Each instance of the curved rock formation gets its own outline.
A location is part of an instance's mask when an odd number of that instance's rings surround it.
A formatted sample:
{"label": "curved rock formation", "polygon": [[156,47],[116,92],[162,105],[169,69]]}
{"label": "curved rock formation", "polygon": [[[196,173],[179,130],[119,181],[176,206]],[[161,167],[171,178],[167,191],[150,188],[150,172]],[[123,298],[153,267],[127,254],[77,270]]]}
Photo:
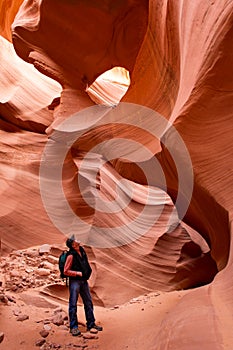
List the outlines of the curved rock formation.
{"label": "curved rock formation", "polygon": [[[114,1],[72,2],[39,0],[23,2],[13,23],[13,44],[17,53],[26,63],[15,57],[10,43],[2,39],[1,74],[4,87],[1,92],[1,197],[3,204],[1,208],[2,238],[4,247],[18,248],[46,242],[61,242],[61,233],[49,221],[40,197],[39,181],[50,181],[51,187],[47,186],[44,195],[54,209],[59,230],[66,214],[67,203],[61,195],[64,191],[72,212],[81,217],[84,223],[80,230],[89,244],[97,228],[119,229],[118,234],[133,235],[140,228],[147,228],[146,233],[130,242],[121,241],[113,247],[108,245],[103,249],[93,247],[88,249],[95,272],[93,290],[104,305],[110,305],[117,301],[108,292],[108,282],[118,277],[118,301],[122,302],[135,295],[157,289],[169,291],[178,288],[189,288],[212,282],[187,294],[161,324],[161,331],[151,340],[156,349],[224,349],[232,342],[231,330],[233,322],[231,308],[232,278],[232,252],[231,243],[232,221],[232,110],[232,30],[233,3],[229,0],[184,2],[176,1]],[[107,127],[100,122],[103,115],[114,113],[111,104],[97,109],[87,90],[100,75],[115,66],[129,70],[131,84],[121,102],[141,105],[164,116],[155,138],[151,113],[140,115],[134,126],[109,117]],[[154,186],[165,188],[175,204],[179,216],[205,239],[209,246],[209,252],[191,230],[180,224],[173,205],[167,196],[160,202],[154,192]],[[2,35],[9,39],[9,24],[21,2],[16,0],[10,9],[4,1],[2,7],[5,14]],[[186,149],[192,162],[193,178],[193,192],[189,202],[190,190],[185,182],[188,171]],[[39,173],[39,167],[47,157],[54,165],[55,172]],[[62,171],[58,165],[61,149],[68,145]],[[143,170],[152,168],[153,161],[159,171],[148,178]],[[114,209],[113,213],[102,213],[97,203],[101,197],[105,211],[110,206]],[[77,123],[80,132],[76,142],[69,143]],[[68,213],[72,219],[65,233],[74,229],[73,214]],[[184,173],[184,187],[180,186],[181,167]],[[62,191],[56,193],[57,183],[62,179]],[[158,210],[160,214],[154,225],[150,222]],[[120,147],[120,142],[110,142],[120,138],[128,140]],[[177,133],[184,142],[183,148],[178,144]],[[183,218],[183,204],[190,204]],[[48,152],[42,156],[44,145],[49,145]],[[110,95],[118,91],[109,85]],[[84,186],[80,191],[77,180]],[[109,155],[108,148],[116,152]],[[36,72],[30,63],[42,73]],[[72,114],[79,118],[71,120]],[[140,152],[146,148],[150,153]],[[121,111],[121,103],[116,110]],[[136,161],[130,160],[134,154]],[[132,222],[137,224],[131,229]],[[144,124],[137,124],[142,119]]]}
{"label": "curved rock formation", "polygon": [[7,40],[11,41],[12,38],[11,25],[14,19],[17,12],[18,12],[19,8],[23,1],[23,0],[14,1],[10,2],[6,0],[2,0],[0,6],[0,11],[1,15],[0,22],[0,35],[7,39]]}

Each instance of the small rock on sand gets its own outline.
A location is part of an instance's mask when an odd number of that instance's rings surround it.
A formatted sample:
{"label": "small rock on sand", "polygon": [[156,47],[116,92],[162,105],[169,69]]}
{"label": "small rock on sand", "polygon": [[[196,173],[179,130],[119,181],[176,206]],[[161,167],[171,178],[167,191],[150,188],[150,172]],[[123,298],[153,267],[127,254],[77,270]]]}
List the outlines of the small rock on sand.
{"label": "small rock on sand", "polygon": [[45,338],[49,335],[49,331],[48,331],[44,329],[39,332],[42,337]]}
{"label": "small rock on sand", "polygon": [[16,319],[18,321],[24,321],[30,318],[29,317],[29,316],[24,314],[22,315],[18,315]]}
{"label": "small rock on sand", "polygon": [[42,346],[45,342],[47,340],[43,339],[40,339],[36,341],[35,345],[39,347],[40,346]]}
{"label": "small rock on sand", "polygon": [[98,339],[98,336],[94,334],[88,333],[83,333],[83,338],[86,339]]}

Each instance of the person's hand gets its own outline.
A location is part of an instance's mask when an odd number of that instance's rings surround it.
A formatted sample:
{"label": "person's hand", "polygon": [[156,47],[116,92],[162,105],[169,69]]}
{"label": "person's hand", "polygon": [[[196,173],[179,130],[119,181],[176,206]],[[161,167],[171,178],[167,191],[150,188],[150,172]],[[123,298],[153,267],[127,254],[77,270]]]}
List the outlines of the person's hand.
{"label": "person's hand", "polygon": [[83,277],[82,276],[82,272],[81,271],[77,271],[77,276]]}

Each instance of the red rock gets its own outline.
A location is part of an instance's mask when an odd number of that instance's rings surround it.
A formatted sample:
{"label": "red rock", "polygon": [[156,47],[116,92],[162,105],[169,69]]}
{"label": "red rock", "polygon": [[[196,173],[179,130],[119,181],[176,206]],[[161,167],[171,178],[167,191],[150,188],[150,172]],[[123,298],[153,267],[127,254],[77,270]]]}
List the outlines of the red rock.
{"label": "red rock", "polygon": [[23,314],[21,316],[21,314],[17,316],[16,319],[18,321],[24,321],[30,318],[28,317],[30,316]]}
{"label": "red rock", "polygon": [[8,304],[8,300],[7,296],[3,293],[1,293],[0,296],[0,302],[5,303],[3,304]]}
{"label": "red rock", "polygon": [[63,325],[64,323],[63,315],[60,313],[57,314],[51,318],[51,322],[58,326]]}
{"label": "red rock", "polygon": [[50,270],[46,268],[39,268],[35,271],[38,275],[39,276],[49,276],[50,274]]}
{"label": "red rock", "polygon": [[56,307],[58,308],[54,309],[53,313],[56,314],[58,314],[62,312],[63,311],[62,307]]}
{"label": "red rock", "polygon": [[49,331],[47,331],[44,329],[39,332],[42,337],[45,338],[49,335]]}
{"label": "red rock", "polygon": [[39,252],[40,254],[49,253],[51,249],[51,246],[49,244],[45,244],[43,245],[39,248]]}
{"label": "red rock", "polygon": [[14,315],[17,316],[21,314],[23,312],[19,309],[14,309],[13,312]]}
{"label": "red rock", "polygon": [[4,339],[4,333],[2,332],[0,332],[0,342],[1,344]]}
{"label": "red rock", "polygon": [[45,331],[49,332],[51,330],[51,326],[50,326],[46,324],[43,326],[43,327]]}
{"label": "red rock", "polygon": [[34,258],[39,256],[39,252],[38,249],[29,249],[28,251],[27,249],[26,255],[30,257]]}
{"label": "red rock", "polygon": [[15,297],[8,294],[6,294],[6,296],[8,300],[9,301],[15,303],[16,303],[16,301]]}
{"label": "red rock", "polygon": [[83,338],[86,339],[98,339],[98,336],[94,334],[88,333],[83,333]]}
{"label": "red rock", "polygon": [[58,258],[51,255],[50,254],[47,258],[48,262],[50,262],[50,263],[55,265],[58,264]]}
{"label": "red rock", "polygon": [[47,341],[44,339],[40,339],[36,341],[35,346],[41,346]]}
{"label": "red rock", "polygon": [[[87,2],[25,1],[19,10],[22,1],[1,2],[1,35],[11,41],[11,24],[14,19],[12,28],[14,49],[26,62],[21,61],[16,55],[10,42],[1,37],[0,131],[1,135],[1,225],[4,236],[3,250],[20,249],[38,244],[64,243],[64,237],[50,222],[40,196],[39,183],[39,167],[43,150],[49,134],[71,115],[95,104],[86,91],[100,74],[115,66],[125,67],[129,71],[131,84],[121,102],[145,106],[169,119],[180,135],[191,158],[194,175],[194,187],[188,210],[183,219],[205,239],[211,250],[204,252],[206,245],[192,238],[192,230],[178,226],[172,231],[168,221],[172,208],[171,202],[165,204],[161,213],[161,220],[142,237],[129,244],[102,250],[94,247],[88,249],[94,269],[93,288],[100,304],[110,306],[123,303],[147,291],[159,290],[164,291],[195,287],[205,284],[209,286],[194,289],[184,297],[162,323],[161,331],[153,336],[157,347],[162,349],[166,347],[184,350],[194,342],[197,348],[217,348],[224,337],[224,344],[231,344],[229,329],[233,326],[227,311],[232,309],[232,220],[233,215],[232,194],[233,173],[231,167],[233,150],[232,133],[232,17],[233,5],[231,1],[168,1],[162,0],[114,2],[97,0],[93,7]],[[119,212],[103,214],[84,201],[77,187],[77,174],[80,169],[80,157],[105,140],[135,138],[155,153],[169,194],[175,203],[180,186],[177,175],[177,167],[167,146],[177,149],[171,126],[160,141],[153,139],[144,131],[127,126],[125,130],[103,125],[97,130],[91,130],[76,143],[68,154],[63,168],[64,182],[63,190],[74,213],[93,225],[88,232],[99,226],[107,229],[127,223],[121,233],[135,231],[128,228],[135,216],[142,213],[142,217],[135,227],[145,227],[154,216],[156,205],[152,204],[153,194],[145,195],[145,176],[139,166],[121,157],[115,151],[115,157],[104,166],[105,154],[89,154],[87,165],[82,173],[88,186],[87,194],[91,201],[96,203],[97,193],[109,200],[121,198],[121,209],[130,192],[135,195],[129,205]],[[60,222],[64,222],[65,204],[56,197],[59,209],[55,211]],[[126,183],[125,178],[131,181],[130,191],[116,193],[119,183]],[[187,169],[182,150],[178,149],[184,176]],[[33,64],[45,76],[41,75],[25,62]],[[110,151],[119,149],[118,142],[109,147]],[[143,215],[144,208],[152,208],[150,215]],[[112,285],[116,285],[116,275],[118,292],[112,294]],[[62,87],[47,78],[45,74],[58,81]],[[105,87],[98,82],[94,86],[105,91]],[[87,127],[85,119],[79,118],[83,128]],[[182,190],[182,198],[186,200],[187,188]],[[7,287],[17,290],[17,285],[8,283]],[[93,169],[98,169],[98,176],[93,176]],[[178,215],[182,210],[182,205],[177,205]],[[109,91],[110,98],[117,89]],[[148,115],[143,120],[146,126]],[[129,151],[128,147],[122,147],[124,151]]]}
{"label": "red rock", "polygon": [[11,276],[14,277],[19,277],[20,276],[20,272],[17,270],[12,270],[10,273]]}

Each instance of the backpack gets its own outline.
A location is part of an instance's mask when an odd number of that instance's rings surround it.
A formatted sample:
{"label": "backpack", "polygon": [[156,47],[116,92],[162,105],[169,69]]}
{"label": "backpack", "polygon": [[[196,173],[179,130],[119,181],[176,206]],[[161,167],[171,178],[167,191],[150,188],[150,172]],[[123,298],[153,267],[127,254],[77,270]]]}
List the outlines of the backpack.
{"label": "backpack", "polygon": [[67,256],[68,251],[63,251],[59,257],[58,266],[59,264],[60,275],[61,279],[64,279],[68,277],[64,275],[64,268]]}

